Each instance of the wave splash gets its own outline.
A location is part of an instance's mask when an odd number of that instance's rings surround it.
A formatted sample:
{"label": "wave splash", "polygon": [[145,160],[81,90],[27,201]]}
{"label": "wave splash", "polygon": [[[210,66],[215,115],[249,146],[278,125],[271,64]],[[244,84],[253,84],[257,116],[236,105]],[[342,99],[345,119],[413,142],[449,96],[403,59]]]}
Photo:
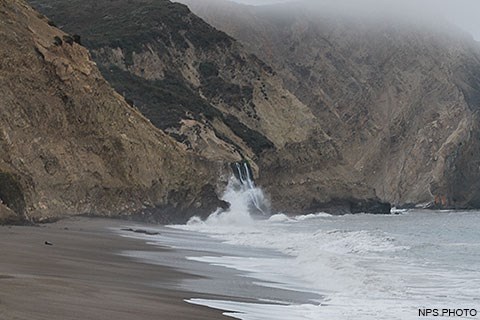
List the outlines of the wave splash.
{"label": "wave splash", "polygon": [[211,225],[222,225],[226,226],[237,225],[252,225],[258,220],[270,215],[270,203],[264,194],[261,188],[257,187],[252,179],[248,168],[243,169],[237,164],[239,178],[232,176],[230,178],[222,199],[230,204],[230,208],[226,210],[219,209],[213,213],[204,221],[197,217],[192,218],[187,224],[191,226],[200,224]]}
{"label": "wave splash", "polygon": [[[234,164],[234,175],[230,179],[222,198],[232,206],[227,210],[218,210],[205,219],[193,218],[184,226],[172,226],[177,229],[204,233],[226,245],[232,245],[236,248],[241,248],[242,252],[247,248],[266,250],[264,256],[229,254],[218,256],[201,256],[187,257],[191,260],[241,271],[265,287],[298,292],[311,293],[325,297],[322,301],[306,301],[301,307],[284,300],[277,300],[283,304],[288,303],[283,307],[272,305],[242,304],[232,301],[228,302],[236,312],[230,316],[246,320],[255,319],[270,319],[271,317],[258,316],[263,312],[289,315],[287,319],[311,319],[305,312],[306,308],[313,308],[314,320],[320,315],[330,315],[332,319],[339,319],[337,312],[349,314],[353,309],[344,307],[352,303],[357,306],[371,304],[359,319],[367,319],[389,304],[390,299],[405,297],[401,277],[386,273],[377,273],[377,264],[383,268],[386,257],[409,248],[396,243],[394,238],[379,230],[350,228],[340,222],[345,218],[335,217],[325,213],[319,213],[301,216],[293,216],[281,213],[270,215],[269,204],[261,189],[254,185],[248,166],[241,164]],[[186,301],[217,308],[219,301],[210,300],[200,301]],[[395,266],[400,270],[405,268],[401,265]],[[325,301],[330,307],[321,306]],[[406,305],[397,305],[402,309]]]}
{"label": "wave splash", "polygon": [[[322,299],[294,302],[275,295],[268,296],[269,300],[281,305],[265,303],[263,296],[257,297],[261,303],[245,303],[234,301],[191,299],[186,302],[232,311],[228,316],[245,320],[292,319],[318,319],[322,318],[335,320],[350,319],[368,320],[373,319],[414,319],[416,315],[411,306],[427,305],[433,301],[443,305],[453,304],[468,307],[468,303],[478,301],[478,269],[470,254],[476,255],[478,246],[477,233],[470,227],[478,215],[473,215],[462,222],[462,215],[445,213],[441,216],[424,213],[412,215],[401,215],[379,216],[363,214],[358,215],[334,216],[325,213],[297,216],[280,213],[265,217],[256,210],[248,188],[232,177],[223,198],[233,204],[229,210],[216,212],[204,221],[193,219],[186,225],[173,227],[179,229],[203,233],[228,249],[224,254],[192,256],[187,259],[239,271],[264,287],[320,295]],[[445,221],[453,227],[451,231],[444,231]],[[462,254],[455,246],[466,248]],[[456,230],[468,230],[464,234]],[[448,289],[449,295],[442,294]]]}
{"label": "wave splash", "polygon": [[[233,165],[231,165],[238,182],[236,187],[234,183],[229,187],[233,187],[234,191],[240,192],[248,195],[250,199],[250,204],[247,208],[249,212],[254,213],[259,213],[263,215],[267,215],[270,211],[270,203],[266,199],[261,188],[256,187],[250,167],[247,161],[242,162],[238,162]],[[227,187],[227,192],[229,191]]]}

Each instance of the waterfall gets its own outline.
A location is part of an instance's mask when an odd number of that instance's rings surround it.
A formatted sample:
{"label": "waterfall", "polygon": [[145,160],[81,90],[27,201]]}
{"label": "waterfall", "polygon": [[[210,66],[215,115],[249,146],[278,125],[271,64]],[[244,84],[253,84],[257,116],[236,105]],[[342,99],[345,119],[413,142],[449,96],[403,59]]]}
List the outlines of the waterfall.
{"label": "waterfall", "polygon": [[262,219],[267,216],[270,216],[270,204],[268,200],[264,195],[262,189],[255,186],[251,169],[247,161],[231,163],[231,167],[233,174],[230,178],[227,186],[221,199],[229,203],[230,207],[226,210],[218,209],[214,212],[204,221],[198,217],[194,217],[189,220],[188,225],[217,225],[240,226],[253,225],[258,218]]}
{"label": "waterfall", "polygon": [[267,215],[269,205],[265,198],[262,190],[255,185],[251,168],[247,161],[240,162],[232,163],[232,169],[236,178],[240,185],[239,186],[241,192],[248,194],[250,202],[250,209],[253,209],[254,213],[259,213],[263,215]]}

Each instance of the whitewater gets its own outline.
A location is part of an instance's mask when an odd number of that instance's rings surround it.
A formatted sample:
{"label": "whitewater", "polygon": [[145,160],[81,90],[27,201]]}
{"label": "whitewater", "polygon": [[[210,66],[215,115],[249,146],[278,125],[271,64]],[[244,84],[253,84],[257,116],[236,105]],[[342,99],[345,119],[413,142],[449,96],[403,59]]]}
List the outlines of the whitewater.
{"label": "whitewater", "polygon": [[[266,216],[253,209],[266,200],[260,189],[246,184],[239,184],[233,177],[223,198],[232,204],[228,211],[217,211],[204,221],[194,217],[185,225],[168,226],[174,233],[165,232],[154,239],[152,243],[188,251],[187,260],[236,272],[236,276],[250,279],[257,288],[262,287],[264,291],[241,285],[236,288],[251,299],[209,299],[193,297],[186,302],[229,311],[224,313],[233,318],[249,320],[278,319],[356,319],[418,319],[421,309],[455,309],[464,308],[480,310],[480,212],[450,212],[413,210],[391,215],[372,215],[368,214],[333,216],[323,213],[292,217],[282,213]],[[235,281],[228,280],[223,286],[217,282],[210,293],[228,289],[230,296],[235,297]],[[206,291],[209,285],[207,280],[194,290],[198,292]]]}

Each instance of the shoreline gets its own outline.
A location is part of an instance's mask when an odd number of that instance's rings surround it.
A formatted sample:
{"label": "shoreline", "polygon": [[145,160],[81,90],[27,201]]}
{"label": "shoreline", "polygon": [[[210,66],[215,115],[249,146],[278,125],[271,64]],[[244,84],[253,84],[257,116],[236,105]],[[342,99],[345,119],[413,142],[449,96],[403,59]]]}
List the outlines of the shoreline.
{"label": "shoreline", "polygon": [[38,226],[0,226],[0,288],[0,319],[43,319],[47,320],[82,319],[107,319],[124,320],[137,319],[141,320],[176,319],[184,320],[193,319],[229,319],[219,310],[189,304],[183,300],[191,298],[189,292],[160,287],[158,283],[180,281],[194,276],[169,267],[147,264],[119,254],[126,250],[159,251],[159,247],[152,248],[144,241],[120,236],[108,229],[129,225],[128,221],[92,218],[71,218],[50,224]]}

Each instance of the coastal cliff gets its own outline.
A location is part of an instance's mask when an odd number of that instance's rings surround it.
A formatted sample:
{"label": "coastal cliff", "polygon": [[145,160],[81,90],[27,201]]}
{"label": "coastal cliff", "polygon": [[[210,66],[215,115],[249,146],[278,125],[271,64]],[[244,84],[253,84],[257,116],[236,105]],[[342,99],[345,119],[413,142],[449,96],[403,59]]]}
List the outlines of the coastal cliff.
{"label": "coastal cliff", "polygon": [[[241,46],[237,41],[207,24],[189,11],[186,6],[168,1],[137,0],[133,1],[116,0],[114,5],[107,1],[91,1],[33,0],[33,4],[65,30],[80,35],[109,82],[159,128],[164,130],[191,149],[209,159],[225,161],[237,161],[245,158],[250,160],[255,173],[271,196],[274,209],[298,213],[316,210],[310,203],[325,204],[335,201],[377,203],[374,189],[363,183],[361,174],[343,167],[345,163],[336,143],[317,122],[315,114],[286,87],[283,80],[274,69]],[[290,179],[311,171],[313,189],[296,188],[304,183],[295,182],[295,186],[290,187]],[[262,178],[270,172],[272,179]]]}
{"label": "coastal cliff", "polygon": [[[354,175],[374,192],[376,197],[398,206],[422,205],[443,208],[478,208],[480,197],[479,188],[480,168],[478,142],[478,112],[480,105],[480,46],[472,37],[441,19],[413,13],[403,16],[391,8],[377,8],[371,12],[361,12],[319,1],[310,1],[264,6],[247,6],[221,0],[182,0],[196,13],[214,26],[240,41],[245,47],[271,66],[281,77],[286,87],[315,114],[316,122],[329,136],[343,162],[344,181],[355,191],[359,187],[346,182]],[[337,166],[338,158],[332,158],[299,172],[296,167],[303,167],[325,158],[318,155],[308,156],[307,149],[318,149],[314,144],[306,142],[299,156],[297,151],[290,156],[275,155],[274,159],[296,156],[296,160],[278,162],[278,167],[272,168],[267,160],[262,167],[261,183],[280,201],[292,202],[296,199],[309,200],[301,196],[336,187],[327,174],[315,174],[320,168]],[[282,200],[284,194],[292,195],[292,200]]]}
{"label": "coastal cliff", "polygon": [[306,106],[282,86],[281,80],[269,66],[244,49],[232,38],[212,27],[190,12],[186,6],[165,0],[139,0],[93,1],[34,0],[30,2],[67,32],[80,35],[84,44],[88,47],[103,74],[113,87],[157,126],[188,147],[208,158],[226,161],[240,160],[244,157],[255,159],[265,150],[281,148],[285,143],[303,141],[315,126],[311,122],[313,116]]}
{"label": "coastal cliff", "polygon": [[[87,214],[114,216],[148,211],[152,215],[159,213],[158,220],[185,219],[187,208],[191,215],[209,212],[222,205],[215,195],[216,176],[222,167],[188,151],[185,147],[154,126],[107,83],[90,57],[88,50],[78,44],[78,38],[58,30],[49,19],[35,11],[21,0],[1,0],[0,5],[0,152],[0,222],[27,222],[46,221],[70,215]],[[162,216],[162,212],[175,212],[176,216]]]}
{"label": "coastal cliff", "polygon": [[[138,0],[93,1],[31,0],[32,4],[66,32],[77,36],[88,47],[102,74],[133,108],[137,108],[156,126],[187,149],[211,161],[222,163],[249,159],[258,182],[271,198],[273,209],[293,213],[324,211],[337,213],[358,212],[389,212],[389,204],[402,207],[475,208],[480,205],[479,180],[478,105],[480,101],[480,52],[478,44],[453,27],[434,28],[429,24],[390,19],[388,15],[371,23],[357,17],[345,17],[342,12],[322,11],[317,8],[280,4],[264,7],[251,7],[217,1],[187,1],[193,10],[217,28],[212,27],[190,12],[186,6],[168,1]],[[210,181],[218,179],[218,175],[209,177]]]}

